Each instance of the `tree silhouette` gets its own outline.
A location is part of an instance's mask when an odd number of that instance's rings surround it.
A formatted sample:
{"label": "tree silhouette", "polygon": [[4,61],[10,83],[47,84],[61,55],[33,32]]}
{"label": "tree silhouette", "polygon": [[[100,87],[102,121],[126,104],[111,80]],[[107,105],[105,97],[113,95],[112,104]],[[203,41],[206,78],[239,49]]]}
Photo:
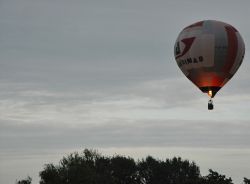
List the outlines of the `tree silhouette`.
{"label": "tree silhouette", "polygon": [[82,183],[94,183],[96,177],[95,168],[95,164],[96,160],[100,157],[96,152],[85,149],[82,155],[80,155],[77,153],[70,154],[68,157],[64,157],[60,162],[59,166],[54,166],[53,164],[49,164],[45,166],[44,170],[40,172],[40,175],[41,179],[40,184],[64,184],[69,183],[73,184]]}
{"label": "tree silhouette", "polygon": [[139,171],[141,177],[144,182],[144,183],[151,184],[156,184],[154,183],[162,184],[166,183],[173,184],[195,184],[200,182],[200,172],[199,168],[195,163],[191,163],[186,160],[182,160],[179,156],[179,158],[174,157],[173,159],[167,159],[164,163],[164,161],[157,160],[150,156],[138,163]]}
{"label": "tree silhouette", "polygon": [[135,161],[131,158],[129,158],[121,156],[115,156],[110,159],[111,169],[111,175],[115,183],[126,184],[132,184],[136,183],[136,174],[137,172],[136,165]]}
{"label": "tree silhouette", "polygon": [[211,169],[209,169],[209,173],[205,178],[204,176],[204,180],[203,183],[208,184],[233,184],[232,181],[232,179],[230,178],[226,178],[226,176],[224,175],[220,175],[220,174],[216,172]]}
{"label": "tree silhouette", "polygon": [[[233,184],[232,179],[220,174],[217,172],[210,169],[208,176],[201,176],[199,167],[193,162],[187,160],[183,160],[179,157],[175,157],[171,159],[166,159],[165,161],[156,159],[151,156],[149,156],[144,159],[138,160],[136,163],[133,158],[117,155],[111,157],[103,156],[96,151],[86,149],[81,153],[73,153],[61,159],[58,165],[55,165],[51,163],[45,165],[43,170],[39,173],[40,177],[40,184],[167,184]],[[29,176],[28,178],[17,182],[17,184],[31,184],[31,179]],[[244,177],[244,184],[250,184],[250,180]]]}
{"label": "tree silhouette", "polygon": [[244,184],[250,184],[250,179],[246,178],[244,178],[243,182],[244,180]]}

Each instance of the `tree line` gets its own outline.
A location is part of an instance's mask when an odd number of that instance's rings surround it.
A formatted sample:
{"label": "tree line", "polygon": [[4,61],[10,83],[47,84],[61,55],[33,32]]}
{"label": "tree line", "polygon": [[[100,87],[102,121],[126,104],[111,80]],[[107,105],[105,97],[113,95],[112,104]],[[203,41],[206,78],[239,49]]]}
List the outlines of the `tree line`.
{"label": "tree line", "polygon": [[[151,156],[149,156],[144,159],[136,161],[133,158],[117,155],[111,157],[102,155],[94,150],[85,149],[81,154],[76,152],[64,157],[60,160],[59,164],[55,165],[51,163],[45,165],[43,170],[39,173],[40,179],[40,184],[233,184],[232,179],[211,169],[209,170],[209,174],[205,176],[201,176],[200,170],[196,163],[185,160],[179,157],[175,157],[171,159],[162,160],[156,159]],[[16,184],[32,184],[32,177],[27,178],[16,182]],[[243,183],[246,184],[250,184],[250,179],[244,178]]]}

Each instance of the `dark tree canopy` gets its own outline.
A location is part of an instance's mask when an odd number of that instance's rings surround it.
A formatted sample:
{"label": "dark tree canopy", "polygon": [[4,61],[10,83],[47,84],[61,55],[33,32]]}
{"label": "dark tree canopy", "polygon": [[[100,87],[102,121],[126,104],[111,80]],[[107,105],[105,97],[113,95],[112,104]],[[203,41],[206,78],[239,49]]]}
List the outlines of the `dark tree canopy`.
{"label": "dark tree canopy", "polygon": [[75,184],[81,183],[82,184],[100,184],[98,183],[107,184],[153,184],[157,183],[159,184],[163,183],[184,184],[194,184],[200,182],[200,174],[199,167],[195,163],[179,158],[168,159],[165,161],[157,160],[150,156],[140,161],[135,162],[134,159],[127,157],[118,155],[111,157],[106,157],[102,156],[95,151],[85,150],[82,154],[75,153],[63,158],[57,166],[50,164],[45,165],[44,170],[40,172],[41,179],[40,184],[62,184],[66,183]]}
{"label": "dark tree canopy", "polygon": [[138,162],[138,168],[139,174],[144,183],[151,184],[159,183],[160,184],[168,183],[171,184],[187,184],[191,183],[195,184],[200,182],[200,173],[199,168],[194,162],[190,163],[189,161],[174,157],[173,159],[168,159],[164,161],[157,160],[150,156],[149,155],[146,159]]}
{"label": "dark tree canopy", "polygon": [[[58,165],[51,164],[46,164],[40,173],[40,184],[233,184],[232,179],[218,173],[210,169],[208,176],[201,176],[199,167],[193,162],[179,158],[181,157],[175,157],[171,159],[166,159],[165,161],[156,159],[151,156],[149,156],[144,159],[136,161],[133,158],[117,155],[111,157],[103,156],[96,151],[85,149],[81,154],[76,152],[62,158]],[[31,184],[31,178],[29,177],[25,180],[18,181],[17,184]],[[250,180],[244,177],[244,184],[250,184]]]}
{"label": "dark tree canopy", "polygon": [[246,178],[244,178],[243,182],[244,180],[244,184],[250,184],[250,179]]}
{"label": "dark tree canopy", "polygon": [[226,176],[224,175],[222,175],[210,169],[209,172],[209,174],[208,175],[204,177],[204,182],[202,183],[209,184],[233,184],[232,181],[232,179],[230,178],[226,178]]}

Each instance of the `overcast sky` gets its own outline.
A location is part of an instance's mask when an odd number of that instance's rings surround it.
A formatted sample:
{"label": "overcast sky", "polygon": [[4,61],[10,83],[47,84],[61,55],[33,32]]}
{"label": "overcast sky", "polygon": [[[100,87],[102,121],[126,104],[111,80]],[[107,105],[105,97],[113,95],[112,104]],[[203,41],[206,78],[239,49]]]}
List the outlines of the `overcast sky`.
{"label": "overcast sky", "polygon": [[[38,172],[42,170],[44,164],[50,162],[57,163],[62,157],[73,151],[80,151],[85,148],[93,148],[109,155],[118,153],[139,158],[151,155],[161,159],[178,156],[195,161],[201,168],[203,175],[210,168],[233,178],[234,182],[239,183],[246,177],[250,178],[250,85],[249,64],[250,26],[248,22],[250,15],[250,0],[209,0],[204,1],[192,0],[73,0],[0,0],[0,183],[10,184],[29,175],[33,178],[34,183],[38,183]],[[220,20],[231,24],[239,30],[245,42],[246,54],[242,65],[230,82],[215,96],[215,111],[207,111],[207,96],[199,91],[180,71],[174,59],[174,43],[180,31],[189,24],[206,19]]]}

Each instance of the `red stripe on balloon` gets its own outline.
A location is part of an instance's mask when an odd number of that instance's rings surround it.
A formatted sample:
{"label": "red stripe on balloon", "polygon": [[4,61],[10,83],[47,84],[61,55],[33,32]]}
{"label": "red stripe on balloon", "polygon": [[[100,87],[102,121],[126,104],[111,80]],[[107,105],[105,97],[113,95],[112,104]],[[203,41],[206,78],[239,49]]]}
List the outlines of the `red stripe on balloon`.
{"label": "red stripe on balloon", "polygon": [[231,69],[235,61],[237,55],[238,47],[238,42],[236,33],[237,31],[236,29],[230,26],[225,26],[226,32],[227,32],[228,42],[228,50],[226,58],[226,63],[223,70],[224,72],[229,73],[229,72]]}

